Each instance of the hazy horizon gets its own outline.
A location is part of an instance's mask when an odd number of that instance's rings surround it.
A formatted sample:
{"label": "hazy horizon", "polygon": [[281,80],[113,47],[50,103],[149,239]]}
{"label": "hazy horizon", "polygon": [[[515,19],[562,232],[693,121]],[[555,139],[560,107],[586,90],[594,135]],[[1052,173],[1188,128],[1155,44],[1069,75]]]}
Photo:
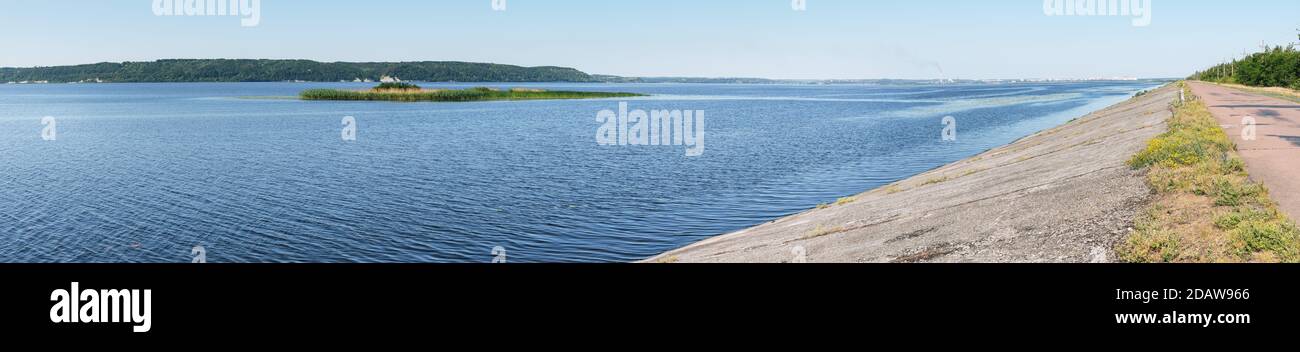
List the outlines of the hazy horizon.
{"label": "hazy horizon", "polygon": [[[841,78],[779,78],[748,76],[626,76],[584,71],[579,68],[565,67],[576,69],[590,75],[603,75],[633,78],[692,79],[747,79],[781,81],[860,81],[883,80],[916,81],[933,81],[939,79],[933,78],[897,78],[893,77]],[[261,58],[161,58],[152,60],[126,61],[102,61],[68,65],[15,67],[9,66],[0,66],[0,68],[11,69],[26,69],[46,67],[63,67],[68,66],[91,65],[105,63],[143,62],[149,62],[169,60],[306,60],[327,63],[356,63],[391,62],[395,63],[406,62],[461,62],[459,61],[429,60],[411,61],[325,61],[297,58],[271,59]],[[1182,77],[1028,77],[994,78],[970,77],[972,78],[950,78],[956,81],[1028,80],[1085,80],[1118,78],[1142,80],[1155,80],[1178,79]],[[530,67],[541,67],[492,62],[466,62],[470,63],[480,63]]]}
{"label": "hazy horizon", "polygon": [[152,0],[34,2],[5,0],[7,10],[0,13],[0,31],[41,34],[9,37],[0,56],[0,67],[31,67],[184,58],[303,59],[328,62],[457,61],[574,68],[587,73],[635,77],[684,77],[761,78],[783,80],[1177,78],[1267,44],[1280,45],[1295,41],[1300,2],[1279,0],[1241,2],[1153,0],[1148,25],[1136,26],[1133,16],[1047,16],[1042,0],[1021,0],[978,3],[957,1],[871,2],[844,0],[806,0],[806,11],[796,11],[789,0],[700,2],[685,0],[633,2],[506,0],[505,11],[495,11],[491,0],[435,1],[396,0],[387,2],[319,1],[310,3],[260,2],[255,26],[241,26],[242,16],[155,16]]}

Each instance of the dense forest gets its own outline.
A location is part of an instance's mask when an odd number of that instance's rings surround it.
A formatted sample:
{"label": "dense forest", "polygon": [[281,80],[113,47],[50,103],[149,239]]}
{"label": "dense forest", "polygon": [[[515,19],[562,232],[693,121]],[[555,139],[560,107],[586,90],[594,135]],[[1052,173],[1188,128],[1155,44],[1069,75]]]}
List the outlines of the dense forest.
{"label": "dense forest", "polygon": [[572,68],[554,67],[527,67],[482,63],[450,62],[350,63],[339,62],[329,63],[304,60],[175,59],[144,62],[105,63],[69,66],[23,68],[0,68],[0,82],[45,81],[55,83],[92,81],[115,82],[256,82],[301,81],[328,82],[362,80],[378,81],[385,75],[411,81],[450,82],[589,82],[596,81],[592,76]]}
{"label": "dense forest", "polygon": [[1224,83],[1233,83],[1251,86],[1270,87],[1285,87],[1295,89],[1300,89],[1300,50],[1296,49],[1294,45],[1287,46],[1265,47],[1262,52],[1255,53],[1240,59],[1218,65],[1192,75],[1190,79]]}

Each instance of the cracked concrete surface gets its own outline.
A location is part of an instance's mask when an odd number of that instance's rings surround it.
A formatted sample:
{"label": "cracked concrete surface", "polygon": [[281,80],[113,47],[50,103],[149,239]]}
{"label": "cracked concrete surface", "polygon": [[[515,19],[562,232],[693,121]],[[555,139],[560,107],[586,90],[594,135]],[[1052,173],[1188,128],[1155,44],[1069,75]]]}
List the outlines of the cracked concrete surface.
{"label": "cracked concrete surface", "polygon": [[1177,87],[1165,86],[1141,97],[1132,99],[1021,140],[860,195],[853,203],[804,212],[734,233],[718,236],[644,260],[648,262],[790,262],[800,260],[815,262],[1105,262],[1113,260],[1113,247],[1130,232],[1134,215],[1148,201],[1151,193],[1140,171],[1133,170],[1124,163],[1156,135],[1166,130],[1165,121],[1170,115],[1169,104],[1178,97]]}

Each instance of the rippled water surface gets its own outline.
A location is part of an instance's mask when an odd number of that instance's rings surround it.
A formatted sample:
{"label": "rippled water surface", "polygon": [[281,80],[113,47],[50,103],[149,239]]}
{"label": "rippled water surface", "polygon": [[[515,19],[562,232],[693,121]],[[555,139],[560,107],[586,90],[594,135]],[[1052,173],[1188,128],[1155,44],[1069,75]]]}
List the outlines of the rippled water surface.
{"label": "rippled water surface", "polygon": [[[891,182],[969,156],[1110,105],[1157,84],[1150,82],[1096,82],[1088,83],[888,86],[855,85],[498,84],[492,86],[647,93],[650,97],[613,100],[446,103],[308,102],[280,98],[308,88],[363,86],[319,83],[0,85],[0,262],[189,262],[194,245],[204,245],[208,262],[490,262],[494,246],[505,247],[509,262],[604,262],[637,260],[705,238],[765,222]],[[596,112],[617,109],[621,100],[634,109],[704,110],[706,114],[704,155],[687,158],[684,146],[598,146]],[[958,141],[941,142],[942,118],[949,114],[957,119]],[[342,117],[355,116],[359,129],[355,143],[340,139]],[[55,117],[58,139],[44,142],[41,137],[43,116]],[[468,87],[455,84],[429,84],[433,87]]]}

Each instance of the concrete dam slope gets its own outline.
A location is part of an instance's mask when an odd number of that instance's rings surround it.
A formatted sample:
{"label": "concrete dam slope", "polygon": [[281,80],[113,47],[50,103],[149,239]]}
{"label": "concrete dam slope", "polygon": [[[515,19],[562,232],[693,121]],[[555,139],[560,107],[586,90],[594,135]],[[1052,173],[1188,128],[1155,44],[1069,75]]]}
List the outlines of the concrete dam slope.
{"label": "concrete dam slope", "polygon": [[1142,149],[1150,139],[1166,130],[1165,120],[1171,116],[1170,103],[1179,98],[1178,87],[1168,86],[980,154],[860,195],[837,204],[797,214],[737,232],[718,236],[644,260],[648,262],[767,262],[771,263],[790,262],[1109,262],[1114,260],[1114,248],[1131,230],[1134,217],[1152,195],[1141,171],[1130,168],[1125,162]]}

